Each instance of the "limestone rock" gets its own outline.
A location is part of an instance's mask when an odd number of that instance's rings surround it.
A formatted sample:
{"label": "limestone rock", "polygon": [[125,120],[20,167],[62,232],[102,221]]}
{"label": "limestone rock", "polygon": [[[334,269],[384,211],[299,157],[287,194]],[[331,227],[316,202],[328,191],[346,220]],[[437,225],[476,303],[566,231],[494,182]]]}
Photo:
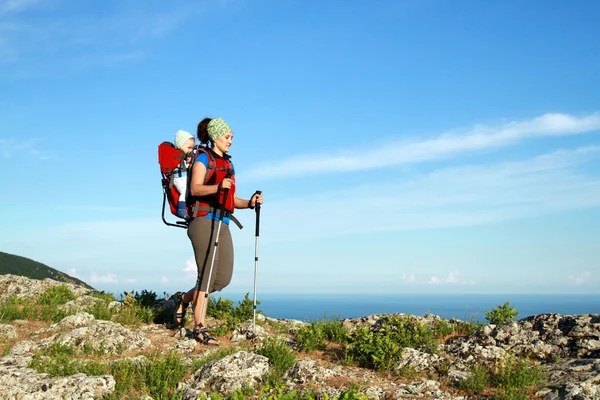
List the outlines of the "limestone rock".
{"label": "limestone rock", "polygon": [[78,374],[66,377],[53,377],[44,373],[40,373],[28,368],[0,364],[0,399],[9,399],[35,400],[42,399],[98,399],[111,394],[114,390],[116,383],[113,377],[109,375],[89,377],[83,374]]}
{"label": "limestone rock", "polygon": [[183,400],[195,400],[199,398],[202,393],[208,393],[214,391],[227,396],[231,395],[236,389],[239,389],[246,385],[254,387],[260,383],[269,369],[268,359],[266,357],[245,351],[241,351],[224,358],[207,364],[193,374],[188,380],[184,386]]}
{"label": "limestone rock", "polygon": [[0,339],[13,339],[18,337],[18,333],[16,329],[13,325],[7,324],[0,324]]}

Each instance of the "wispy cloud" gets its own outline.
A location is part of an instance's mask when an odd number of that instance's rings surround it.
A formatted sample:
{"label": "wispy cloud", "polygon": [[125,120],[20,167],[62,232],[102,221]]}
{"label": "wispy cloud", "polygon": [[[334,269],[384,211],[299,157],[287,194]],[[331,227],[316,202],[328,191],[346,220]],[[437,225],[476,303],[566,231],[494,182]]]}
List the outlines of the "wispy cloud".
{"label": "wispy cloud", "polygon": [[[121,65],[136,62],[146,57],[146,46],[158,38],[168,35],[204,8],[192,2],[184,1],[175,3],[151,2],[143,7],[134,6],[129,2],[113,1],[112,7],[107,7],[101,12],[97,6],[83,7],[75,17],[65,9],[70,4],[58,2],[51,3],[31,0],[10,0],[0,5],[0,15],[5,15],[0,24],[0,63],[5,64],[5,73],[11,76],[25,76],[38,73],[47,74],[58,71],[97,67],[117,67]],[[37,10],[35,21],[30,20],[24,10]],[[36,63],[29,62],[30,57],[35,57]],[[43,69],[36,70],[37,66],[43,66]],[[103,11],[112,10],[109,14]]]}
{"label": "wispy cloud", "polygon": [[[570,210],[600,206],[600,178],[592,169],[585,171],[584,167],[590,163],[597,163],[600,158],[600,146],[591,146],[568,150],[559,150],[521,161],[438,169],[432,172],[393,179],[386,179],[385,183],[376,181],[340,190],[277,199],[268,203],[268,211],[263,214],[261,224],[271,233],[268,240],[281,241],[327,237],[335,237],[340,235],[484,225],[514,219],[525,218]],[[241,215],[242,223],[251,223],[242,219],[247,215]],[[252,232],[242,232],[249,236]]]}
{"label": "wispy cloud", "polygon": [[117,284],[118,280],[115,274],[108,272],[110,273],[105,273],[104,275],[100,275],[96,272],[92,272],[90,278],[89,282],[92,284]]}
{"label": "wispy cloud", "polygon": [[406,164],[445,159],[473,152],[505,147],[530,138],[579,134],[600,130],[600,113],[579,117],[563,114],[553,114],[549,113],[529,120],[506,123],[495,126],[477,125],[469,131],[461,133],[455,132],[446,133],[432,139],[410,142],[391,140],[375,149],[356,149],[341,151],[337,155],[323,154],[305,154],[294,158],[260,164],[243,174],[243,180],[255,179],[259,180],[295,177],[317,174],[366,170]]}
{"label": "wispy cloud", "polygon": [[2,0],[0,3],[0,15],[4,14],[13,13],[17,13],[25,11],[35,5],[40,3],[42,0]]}
{"label": "wispy cloud", "polygon": [[49,156],[45,153],[37,148],[37,140],[33,139],[28,139],[19,141],[11,138],[0,138],[0,155],[4,158],[14,158],[12,157],[26,158],[33,157],[40,160],[44,160],[49,159]]}
{"label": "wispy cloud", "polygon": [[572,284],[577,285],[575,286],[583,285],[590,282],[590,279],[592,275],[590,271],[585,271],[577,275],[573,275],[569,276],[569,280],[570,280]]}

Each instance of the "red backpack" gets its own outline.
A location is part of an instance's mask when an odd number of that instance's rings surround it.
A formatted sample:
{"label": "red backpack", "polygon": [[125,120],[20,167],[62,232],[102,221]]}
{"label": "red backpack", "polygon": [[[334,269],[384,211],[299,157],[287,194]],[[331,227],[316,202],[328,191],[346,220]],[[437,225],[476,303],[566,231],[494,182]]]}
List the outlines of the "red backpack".
{"label": "red backpack", "polygon": [[177,221],[173,223],[168,222],[165,217],[165,210],[166,202],[168,201],[172,215],[176,216],[177,206],[179,200],[180,194],[175,187],[173,183],[173,176],[175,172],[181,169],[185,169],[185,155],[183,151],[177,148],[170,142],[165,141],[158,146],[158,162],[160,166],[162,180],[163,194],[162,217],[163,222],[167,225],[176,227],[187,228],[189,222],[185,221]]}

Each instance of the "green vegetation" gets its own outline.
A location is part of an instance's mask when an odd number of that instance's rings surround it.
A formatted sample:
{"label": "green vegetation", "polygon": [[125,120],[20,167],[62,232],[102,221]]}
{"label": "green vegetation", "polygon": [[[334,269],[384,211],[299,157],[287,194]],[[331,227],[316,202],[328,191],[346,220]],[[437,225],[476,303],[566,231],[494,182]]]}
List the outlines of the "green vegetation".
{"label": "green vegetation", "polygon": [[58,322],[70,314],[66,310],[56,306],[61,305],[74,298],[74,296],[71,292],[64,284],[60,286],[50,287],[35,300],[22,297],[12,296],[5,299],[0,305],[0,322],[9,322],[22,319],[37,320],[48,322]]}
{"label": "green vegetation", "polygon": [[71,346],[59,345],[53,345],[35,355],[28,366],[40,372],[45,372],[55,376],[67,376],[79,373],[90,375],[113,375],[116,382],[116,390],[108,399],[137,399],[146,394],[154,398],[167,399],[181,399],[181,393],[177,391],[177,383],[201,366],[202,361],[197,361],[190,364],[185,363],[179,355],[172,353],[153,352],[145,355],[145,360],[140,361],[128,359],[112,361],[100,359],[87,360],[83,358],[84,352],[76,349]]}
{"label": "green vegetation", "polygon": [[43,306],[53,306],[62,305],[76,298],[75,296],[67,286],[63,284],[64,285],[50,287],[41,294],[37,300],[37,303]]}
{"label": "green vegetation", "polygon": [[307,352],[315,350],[323,350],[326,346],[326,342],[341,343],[347,343],[350,339],[350,335],[346,328],[343,325],[340,318],[334,317],[328,321],[325,317],[321,320],[318,320],[311,323],[300,328],[296,331],[296,338],[299,350],[302,351]]}
{"label": "green vegetation", "polygon": [[295,353],[285,341],[281,339],[268,339],[256,350],[257,354],[263,355],[269,359],[270,370],[269,374],[265,379],[266,382],[272,385],[278,384],[286,371],[294,365],[296,361],[296,357]]}
{"label": "green vegetation", "polygon": [[[233,301],[229,300],[229,299],[209,297],[209,301],[207,309],[207,315],[216,319],[223,321],[221,326],[211,330],[213,334],[221,336],[232,332],[238,324],[253,318],[253,302],[249,297],[249,293],[247,293],[242,301],[238,302],[237,306],[233,307]],[[258,301],[257,305],[261,303]]]}
{"label": "green vegetation", "polygon": [[20,256],[3,252],[0,252],[0,275],[7,274],[12,274],[38,280],[49,278],[60,282],[71,283],[92,289],[92,287],[80,280],[48,266],[42,263]]}
{"label": "green vegetation", "polygon": [[426,325],[413,316],[394,316],[385,317],[377,330],[366,327],[361,328],[356,331],[347,347],[347,355],[350,359],[355,361],[361,366],[381,371],[390,370],[397,361],[402,349],[408,347],[430,351],[435,339],[439,339],[443,336],[442,332]]}
{"label": "green vegetation", "polygon": [[514,320],[519,314],[514,307],[510,307],[508,301],[502,306],[498,306],[494,309],[490,311],[485,312],[486,316],[486,320],[491,324],[497,325],[501,325],[507,322]]}
{"label": "green vegetation", "polygon": [[[378,371],[389,372],[394,368],[404,348],[410,347],[434,354],[439,344],[454,336],[469,335],[482,325],[473,322],[451,321],[439,318],[428,324],[414,316],[398,315],[384,315],[374,326],[359,326],[351,333],[340,318],[324,318],[291,330],[288,325],[271,321],[266,325],[273,331],[280,333],[294,332],[296,349],[301,352],[320,351],[344,364],[353,364]],[[101,343],[82,347],[54,344],[40,351],[31,359],[29,367],[56,376],[65,376],[81,373],[92,375],[112,374],[117,382],[115,391],[108,399],[136,399],[146,395],[159,399],[180,399],[182,394],[177,388],[178,383],[205,364],[239,351],[235,346],[219,348],[190,363],[176,353],[145,352],[139,359],[117,359],[105,353]],[[490,396],[503,400],[519,400],[528,398],[529,391],[545,378],[542,368],[530,364],[528,360],[511,359],[494,369],[479,365],[473,367],[469,378],[459,384],[459,388],[470,394]],[[285,338],[270,338],[255,346],[254,351],[269,359],[270,371],[258,387],[245,385],[227,398],[213,392],[210,399],[239,400],[250,398],[279,399],[313,399],[318,397],[314,390],[308,389],[286,393],[285,373],[296,363],[297,353]],[[145,290],[140,293],[134,291],[123,293],[121,302],[115,302],[115,296],[109,293],[97,292],[90,294],[93,299],[85,309],[99,319],[135,326],[170,319],[172,310],[166,313],[157,306],[157,293]],[[21,319],[56,322],[73,312],[63,306],[76,297],[66,285],[51,286],[35,299],[8,297],[0,305],[0,323]],[[211,332],[220,337],[231,332],[238,324],[253,318],[253,305],[248,293],[236,306],[228,299],[209,297],[208,314],[222,323]],[[519,314],[507,302],[486,313],[489,322],[499,324],[512,320]],[[343,391],[336,399],[366,399],[357,386]],[[403,378],[416,379],[421,373],[410,367],[394,371]],[[16,341],[12,339],[1,339],[0,350],[4,355]],[[446,362],[439,365],[436,372],[441,376],[446,375],[451,366]]]}
{"label": "green vegetation", "polygon": [[511,358],[501,365],[494,371],[490,368],[482,366],[474,366],[471,371],[471,377],[460,384],[461,388],[478,395],[482,395],[488,392],[492,392],[496,393],[494,398],[505,400],[525,400],[529,398],[527,389],[536,385],[545,379],[546,375],[540,366],[535,365],[531,365],[529,361],[525,359],[519,359]]}

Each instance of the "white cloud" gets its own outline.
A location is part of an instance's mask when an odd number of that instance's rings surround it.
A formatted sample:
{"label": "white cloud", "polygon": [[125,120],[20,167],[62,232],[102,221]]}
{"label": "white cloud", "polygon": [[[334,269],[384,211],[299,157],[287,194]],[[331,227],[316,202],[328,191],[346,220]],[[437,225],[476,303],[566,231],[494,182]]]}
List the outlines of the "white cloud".
{"label": "white cloud", "polygon": [[0,14],[15,13],[26,11],[28,9],[32,6],[41,2],[41,0],[2,0],[0,3]]}
{"label": "white cloud", "polygon": [[80,275],[79,277],[75,268],[71,268],[67,270],[67,274],[70,276],[80,279]]}
{"label": "white cloud", "polygon": [[[261,215],[261,229],[270,233],[262,241],[289,241],[367,233],[484,225],[508,220],[526,218],[571,210],[600,207],[600,180],[593,168],[586,172],[582,169],[588,163],[597,163],[600,159],[600,146],[592,146],[569,150],[561,150],[520,161],[439,169],[426,174],[417,174],[401,178],[388,178],[384,184],[374,179],[369,183],[345,189],[315,194],[301,194],[269,201]],[[251,230],[244,230],[238,235],[245,236],[244,242],[251,243]],[[244,220],[250,216],[241,213],[242,223],[253,224]]]}
{"label": "white cloud", "polygon": [[195,259],[191,258],[193,259],[189,259],[186,261],[186,265],[183,269],[184,274],[189,277],[196,277],[198,273],[196,264]]}
{"label": "white cloud", "polygon": [[402,282],[407,284],[414,283],[416,282],[416,278],[414,274],[408,274],[404,273],[406,274],[402,274]]}
{"label": "white cloud", "polygon": [[166,284],[169,283],[169,279],[165,276],[163,276],[165,275],[161,276],[160,281],[162,284]]}
{"label": "white cloud", "polygon": [[590,271],[585,271],[577,275],[573,276],[573,275],[569,276],[569,280],[575,285],[577,286],[586,284],[590,282],[590,279],[592,275]]}
{"label": "white cloud", "polygon": [[117,284],[118,280],[115,274],[111,273],[107,273],[103,275],[99,275],[95,272],[92,272],[90,278],[90,283],[93,284]]}
{"label": "white cloud", "polygon": [[294,177],[318,174],[365,170],[444,159],[473,152],[504,147],[530,138],[550,136],[562,136],[585,133],[600,130],[600,112],[578,118],[567,114],[552,114],[548,113],[530,120],[506,123],[496,126],[479,125],[464,133],[445,133],[436,138],[412,142],[402,142],[392,139],[374,150],[356,149],[349,149],[332,156],[328,154],[307,154],[289,159],[259,164],[242,175],[241,179],[248,180],[252,179],[261,180]]}
{"label": "white cloud", "polygon": [[19,140],[11,138],[0,138],[0,154],[5,158],[12,158],[14,157],[21,158],[25,156],[29,157],[31,156],[41,160],[45,160],[49,158],[44,152],[37,149],[37,144],[38,140],[34,139]]}
{"label": "white cloud", "polygon": [[475,282],[472,280],[464,280],[459,278],[459,271],[450,271],[445,278],[439,278],[435,276],[430,277],[427,283],[431,285],[475,285]]}
{"label": "white cloud", "polygon": [[[98,13],[93,6],[87,10],[80,10],[76,17],[62,11],[69,3],[29,0],[5,0],[0,6],[0,15],[6,16],[0,23],[0,63],[7,65],[5,74],[9,77],[27,77],[28,75],[62,73],[66,70],[81,69],[93,67],[112,67],[136,62],[146,57],[145,47],[147,43],[169,34],[209,6],[198,6],[196,2],[184,1],[174,3],[150,2],[142,7],[130,6],[129,2],[113,1],[111,6],[105,8],[109,13]],[[37,12],[35,21],[29,20],[27,14],[20,12],[34,8]],[[36,63],[31,62],[30,57],[35,57]],[[8,65],[14,65],[10,73]],[[43,69],[37,67],[43,65]]]}

